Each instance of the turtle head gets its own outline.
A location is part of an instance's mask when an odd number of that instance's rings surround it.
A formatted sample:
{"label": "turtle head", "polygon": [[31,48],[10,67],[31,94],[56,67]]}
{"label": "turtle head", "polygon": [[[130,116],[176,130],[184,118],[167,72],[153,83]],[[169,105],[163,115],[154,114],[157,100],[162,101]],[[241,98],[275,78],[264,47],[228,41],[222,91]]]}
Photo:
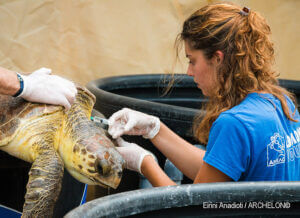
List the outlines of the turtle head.
{"label": "turtle head", "polygon": [[[122,157],[116,149],[114,144],[111,139],[107,136],[105,131],[90,120],[93,106],[95,102],[95,96],[83,87],[77,87],[78,91],[76,99],[71,108],[66,114],[67,119],[65,124],[63,124],[63,146],[59,146],[60,153],[64,160],[65,166],[72,176],[84,183],[92,185],[98,185],[107,187],[117,188],[121,180],[122,173],[125,163]],[[96,115],[103,116],[102,114]]]}
{"label": "turtle head", "polygon": [[[90,133],[85,133],[90,137],[85,137],[80,139],[74,144],[71,157],[67,159],[69,159],[69,163],[65,164],[70,174],[78,180],[84,183],[92,185],[99,185],[104,187],[108,187],[117,188],[121,180],[123,170],[125,162],[122,157],[119,153],[115,148],[113,142],[104,134],[102,134],[100,130],[98,132],[96,131],[98,127],[95,127],[95,129],[90,129]],[[93,133],[91,136],[91,131]],[[82,134],[84,134],[84,130]]]}

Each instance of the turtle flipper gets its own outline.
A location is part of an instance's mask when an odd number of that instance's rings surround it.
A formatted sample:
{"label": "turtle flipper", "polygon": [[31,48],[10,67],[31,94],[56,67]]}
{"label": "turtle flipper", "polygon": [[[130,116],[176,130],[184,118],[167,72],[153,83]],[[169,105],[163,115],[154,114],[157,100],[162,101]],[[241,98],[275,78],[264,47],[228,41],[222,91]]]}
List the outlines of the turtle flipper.
{"label": "turtle flipper", "polygon": [[53,149],[50,149],[40,154],[33,163],[29,173],[29,180],[27,184],[27,191],[25,197],[25,202],[23,208],[23,212],[22,217],[52,217],[53,211],[55,204],[60,192],[64,168],[63,162],[57,152]]}

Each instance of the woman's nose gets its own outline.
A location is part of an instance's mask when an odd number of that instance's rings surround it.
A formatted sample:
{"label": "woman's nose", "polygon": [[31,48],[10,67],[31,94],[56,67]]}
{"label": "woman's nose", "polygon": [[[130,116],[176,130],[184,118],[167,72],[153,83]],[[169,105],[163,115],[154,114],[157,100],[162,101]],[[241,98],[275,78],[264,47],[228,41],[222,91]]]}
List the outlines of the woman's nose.
{"label": "woman's nose", "polygon": [[189,66],[187,70],[187,75],[190,76],[194,76],[193,72],[190,68]]}

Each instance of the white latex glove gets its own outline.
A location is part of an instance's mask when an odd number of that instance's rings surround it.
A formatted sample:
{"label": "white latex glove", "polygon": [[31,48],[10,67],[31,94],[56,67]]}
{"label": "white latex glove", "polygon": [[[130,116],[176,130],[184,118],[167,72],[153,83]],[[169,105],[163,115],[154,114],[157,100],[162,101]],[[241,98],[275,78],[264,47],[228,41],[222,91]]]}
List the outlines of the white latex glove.
{"label": "white latex glove", "polygon": [[126,168],[140,173],[142,174],[141,169],[142,162],[145,156],[149,155],[153,157],[156,160],[155,156],[150,152],[146,150],[138,145],[134,143],[130,143],[126,141],[119,137],[119,138],[116,139],[117,142],[120,147],[116,147],[116,148],[122,156],[124,159],[126,163]]}
{"label": "white latex glove", "polygon": [[75,100],[75,97],[77,93],[77,90],[74,83],[61,77],[55,75],[51,75],[51,69],[45,68],[41,68],[35,71],[29,75],[20,75],[23,79],[24,83],[24,88],[22,93],[17,97],[21,97],[29,101],[34,102],[44,103],[64,106],[66,110],[70,109],[71,105]]}
{"label": "white latex glove", "polygon": [[109,127],[108,131],[110,135],[114,138],[117,138],[124,134],[131,135],[141,135],[145,138],[147,139],[151,139],[155,137],[159,131],[160,129],[160,122],[159,118],[140,112],[126,108],[121,109],[123,110],[118,111],[111,116],[108,121]]}

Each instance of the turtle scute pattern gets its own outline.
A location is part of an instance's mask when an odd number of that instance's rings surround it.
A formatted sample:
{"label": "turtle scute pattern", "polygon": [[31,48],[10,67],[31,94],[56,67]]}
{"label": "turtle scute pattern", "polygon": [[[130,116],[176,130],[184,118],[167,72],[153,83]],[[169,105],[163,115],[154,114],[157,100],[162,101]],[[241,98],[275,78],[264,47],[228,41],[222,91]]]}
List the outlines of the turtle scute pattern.
{"label": "turtle scute pattern", "polygon": [[60,192],[63,174],[65,168],[77,179],[82,182],[90,184],[94,184],[116,188],[120,182],[124,161],[121,156],[116,150],[113,144],[102,129],[100,129],[89,119],[95,102],[95,98],[89,91],[82,87],[78,87],[78,93],[75,101],[70,110],[65,112],[62,106],[57,106],[27,102],[21,98],[16,98],[0,95],[0,149],[16,157],[32,163],[26,188],[25,200],[22,217],[52,217],[54,206]]}

